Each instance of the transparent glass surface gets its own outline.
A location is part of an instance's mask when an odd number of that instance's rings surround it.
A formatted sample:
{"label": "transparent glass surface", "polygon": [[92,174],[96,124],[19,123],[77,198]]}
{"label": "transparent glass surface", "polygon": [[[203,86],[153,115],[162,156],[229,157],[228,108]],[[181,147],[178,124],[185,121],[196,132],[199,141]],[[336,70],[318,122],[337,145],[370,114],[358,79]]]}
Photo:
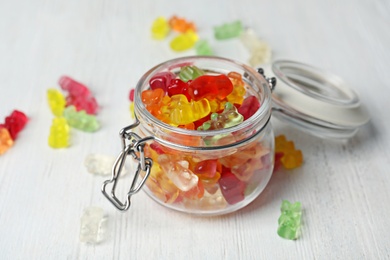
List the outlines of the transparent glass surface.
{"label": "transparent glass surface", "polygon": [[[253,69],[245,65],[224,58],[196,56],[181,58],[165,62],[151,69],[142,77],[137,85],[135,93],[135,113],[141,124],[135,130],[142,137],[153,136],[155,140],[148,142],[145,146],[145,155],[153,160],[151,172],[143,188],[150,197],[163,206],[183,212],[200,215],[217,215],[229,213],[238,210],[252,202],[264,189],[272,174],[274,162],[274,138],[272,128],[269,120],[271,113],[271,94],[267,81]],[[189,130],[169,125],[160,121],[148,112],[141,100],[142,91],[149,89],[149,81],[156,73],[168,71],[178,74],[181,66],[190,64],[195,65],[210,74],[226,74],[232,71],[242,74],[245,83],[246,95],[256,96],[260,102],[261,106],[256,113],[242,123],[234,127],[208,131]]]}

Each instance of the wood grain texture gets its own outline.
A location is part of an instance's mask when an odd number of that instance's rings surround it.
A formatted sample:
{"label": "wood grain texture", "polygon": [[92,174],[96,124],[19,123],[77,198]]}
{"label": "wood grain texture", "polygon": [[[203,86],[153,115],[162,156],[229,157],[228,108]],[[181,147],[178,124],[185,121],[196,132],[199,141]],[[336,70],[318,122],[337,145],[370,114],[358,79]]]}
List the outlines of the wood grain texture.
{"label": "wood grain texture", "polygon": [[[390,1],[381,0],[311,1],[307,0],[285,1],[257,1],[253,0],[231,1],[136,1],[64,1],[0,1],[0,118],[4,118],[15,108],[26,111],[31,120],[10,151],[0,157],[0,259],[390,259],[390,205],[390,136],[390,88],[389,81],[390,49]],[[191,55],[193,51],[177,54],[170,51],[167,41],[159,42],[150,39],[149,28],[153,19],[161,15],[168,16],[175,14],[191,19],[198,25],[201,37],[208,37],[216,49],[216,54],[246,62],[248,54],[237,40],[218,42],[212,39],[212,27],[238,18],[272,46],[274,59],[290,59],[314,65],[333,72],[345,79],[360,95],[372,118],[369,124],[364,127],[348,142],[336,142],[312,137],[284,123],[273,120],[275,134],[285,133],[305,155],[305,165],[298,170],[276,172],[264,192],[251,204],[242,210],[226,216],[210,218],[193,217],[166,209],[156,204],[143,193],[134,197],[131,210],[123,214],[114,209],[101,194],[100,186],[105,178],[89,175],[83,165],[84,157],[91,153],[101,153],[115,156],[119,152],[120,144],[117,134],[120,129],[131,122],[127,97],[128,91],[149,68],[165,60],[182,55]],[[52,117],[45,100],[46,88],[57,87],[57,81],[64,73],[89,85],[102,107],[99,118],[103,126],[97,133],[88,134],[72,130],[72,147],[57,151],[48,148],[47,139]],[[84,208],[92,205],[103,207],[108,214],[110,228],[105,241],[97,246],[86,245],[79,242],[80,217]],[[296,242],[280,239],[276,233],[279,210],[282,199],[302,202],[304,208],[302,234]]]}

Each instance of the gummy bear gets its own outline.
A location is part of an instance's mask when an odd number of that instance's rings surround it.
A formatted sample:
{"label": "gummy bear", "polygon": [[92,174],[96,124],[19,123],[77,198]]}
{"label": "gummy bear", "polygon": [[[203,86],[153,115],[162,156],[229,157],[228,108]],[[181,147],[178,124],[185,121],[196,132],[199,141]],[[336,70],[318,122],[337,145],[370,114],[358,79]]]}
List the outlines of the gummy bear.
{"label": "gummy bear", "polygon": [[260,103],[257,97],[253,96],[249,96],[245,98],[241,105],[238,109],[238,111],[244,118],[244,120],[247,120],[249,118],[254,114],[255,114],[260,107]]}
{"label": "gummy bear", "polygon": [[303,161],[303,155],[301,151],[295,149],[295,144],[291,141],[287,141],[286,137],[284,135],[280,135],[275,138],[275,153],[282,153],[283,155],[281,156],[280,161],[285,168],[288,169],[293,169],[298,167],[302,165]]}
{"label": "gummy bear", "polygon": [[51,89],[53,88],[47,90],[47,98],[49,105],[50,108],[52,112],[55,116],[62,116],[66,103],[65,98],[61,92],[55,89]]}
{"label": "gummy bear", "polygon": [[190,30],[185,33],[179,35],[172,39],[171,43],[170,41],[170,46],[172,50],[177,51],[184,51],[192,48],[195,44],[198,39],[198,37],[196,33],[194,31]]}
{"label": "gummy bear", "polygon": [[62,89],[66,91],[72,96],[78,96],[87,97],[91,95],[90,90],[84,85],[78,82],[67,76],[62,76],[59,80],[59,84]]}
{"label": "gummy bear", "polygon": [[300,201],[293,204],[286,200],[283,200],[281,207],[281,215],[278,220],[278,224],[279,224],[277,232],[280,237],[287,239],[294,240],[298,238],[300,226],[301,226],[301,218],[302,212],[301,205]]}
{"label": "gummy bear", "polygon": [[221,209],[226,208],[227,204],[227,203],[220,190],[219,189],[215,192],[211,194],[209,192],[205,191],[203,197],[199,199],[195,200],[196,199],[188,199],[184,198],[183,200],[183,204],[186,208],[191,209],[213,210]]}
{"label": "gummy bear", "polygon": [[213,159],[215,160],[207,160],[201,161],[195,165],[193,172],[199,177],[202,178],[202,177],[209,178],[214,178],[217,172],[217,160]]}
{"label": "gummy bear", "polygon": [[204,40],[199,40],[195,45],[195,50],[197,55],[199,55],[210,56],[214,54],[212,49],[208,41],[203,39]]}
{"label": "gummy bear", "polygon": [[8,131],[12,139],[15,140],[17,137],[20,131],[24,128],[28,121],[28,119],[26,115],[22,112],[17,110],[14,110],[10,115],[5,118],[5,121],[4,126]]}
{"label": "gummy bear", "polygon": [[69,125],[70,126],[86,132],[93,132],[99,129],[100,125],[95,116],[87,114],[83,110],[81,111],[76,111],[75,107],[73,106],[68,106],[64,111],[64,116],[66,119]]}
{"label": "gummy bear", "polygon": [[129,94],[129,98],[130,102],[134,102],[134,98],[135,90],[134,88],[130,90]]}
{"label": "gummy bear", "polygon": [[185,82],[179,79],[172,79],[170,84],[167,88],[167,92],[170,97],[174,95],[182,94],[186,96],[188,100],[191,100],[191,97],[189,96],[188,89],[188,82]]}
{"label": "gummy bear", "polygon": [[214,130],[233,127],[239,124],[244,120],[243,116],[239,113],[237,111],[236,107],[229,102],[227,102],[226,101],[224,110],[221,114],[216,113],[212,113],[211,116],[211,120],[204,122],[202,126],[197,128],[199,129],[197,130]]}
{"label": "gummy bear", "polygon": [[184,125],[195,121],[206,116],[210,113],[210,107],[209,103],[206,99],[202,99],[198,101],[194,101],[188,102],[187,98],[182,94],[172,96],[169,104],[161,108],[162,113],[168,116],[171,124],[176,125]]}
{"label": "gummy bear", "polygon": [[[88,172],[95,175],[111,175],[112,171],[112,167],[114,164],[116,159],[117,158],[106,155],[100,154],[88,154],[84,160],[84,165],[87,169]],[[125,167],[123,167],[121,172],[121,176],[123,176],[126,172],[126,171]]]}
{"label": "gummy bear", "polygon": [[240,104],[240,106],[243,102],[246,91],[244,86],[245,84],[242,78],[241,74],[240,74],[236,72],[229,72],[227,75],[232,82],[233,86],[233,91],[226,97],[228,101],[234,104]]}
{"label": "gummy bear", "polygon": [[96,244],[103,241],[107,228],[107,216],[101,208],[97,207],[87,207],[84,211],[82,216],[80,220],[80,242],[88,243],[92,244]]}
{"label": "gummy bear", "polygon": [[219,75],[203,75],[198,77],[189,84],[188,88],[189,94],[193,100],[199,100],[205,98],[212,100],[218,98],[216,99],[222,100],[231,93],[233,89],[233,85],[229,78],[226,75],[223,74]]}
{"label": "gummy bear", "polygon": [[134,106],[134,102],[131,102],[129,106],[130,114],[131,118],[134,119],[135,117]]}
{"label": "gummy bear", "polygon": [[89,89],[84,85],[78,82],[67,76],[62,76],[59,81],[59,84],[63,90],[68,91],[69,95],[66,98],[66,106],[74,106],[78,112],[79,111],[83,110],[87,113],[92,115],[96,114],[98,109],[98,105],[96,99],[92,95]]}
{"label": "gummy bear", "polygon": [[160,88],[158,88],[154,90],[146,90],[142,92],[141,97],[142,101],[144,104],[146,108],[152,115],[157,116],[160,112],[161,102],[164,96],[164,90]]}
{"label": "gummy bear", "polygon": [[163,17],[157,17],[153,22],[151,29],[152,37],[155,39],[159,40],[163,39],[167,37],[170,31],[170,27],[168,21]]}
{"label": "gummy bear", "polygon": [[196,31],[196,29],[195,25],[191,22],[189,22],[183,18],[180,18],[176,16],[174,16],[169,19],[169,24],[172,29],[173,30],[182,33],[184,33],[190,30],[192,31]]}
{"label": "gummy bear", "polygon": [[61,117],[57,117],[53,119],[52,124],[50,128],[50,132],[49,136],[48,141],[49,146],[53,148],[64,148],[69,146],[70,131],[69,128],[68,124],[65,118]]}
{"label": "gummy bear", "polygon": [[10,135],[9,131],[4,127],[1,127],[0,125],[0,155],[4,154],[9,148],[11,148],[14,142]]}
{"label": "gummy bear", "polygon": [[149,84],[151,89],[154,90],[158,88],[160,88],[164,90],[164,92],[167,92],[167,87],[171,84],[171,80],[174,79],[175,79],[176,75],[171,72],[162,72],[156,74],[150,79]]}
{"label": "gummy bear", "polygon": [[[172,203],[176,201],[179,197],[180,191],[167,176],[167,175],[162,172],[161,168],[156,159],[153,163],[150,175],[147,180],[146,183],[147,186],[152,193],[162,201],[165,203]],[[140,173],[144,175],[144,172]]]}
{"label": "gummy bear", "polygon": [[187,167],[183,166],[184,162],[179,160],[173,156],[168,155],[164,154],[158,157],[158,162],[162,169],[166,175],[175,185],[178,188],[182,191],[188,191],[198,185],[199,178]]}
{"label": "gummy bear", "polygon": [[232,173],[241,181],[247,181],[252,178],[252,176],[256,170],[262,169],[263,167],[262,157],[270,153],[269,149],[264,148],[258,143],[254,143],[243,148],[239,150],[235,153],[231,155],[218,159],[225,167],[230,168]]}
{"label": "gummy bear", "polygon": [[245,187],[246,187],[245,183],[240,181],[233,173],[231,173],[229,169],[225,168],[218,182],[219,182],[220,188],[223,195],[227,202],[232,205],[244,200],[244,195]]}
{"label": "gummy bear", "polygon": [[197,67],[195,66],[183,66],[180,71],[179,75],[180,79],[184,82],[188,82],[189,80],[193,80],[205,74],[205,72]]}
{"label": "gummy bear", "polygon": [[243,27],[241,21],[235,21],[231,23],[226,23],[219,26],[214,27],[214,35],[216,39],[221,40],[228,39],[236,37],[238,37],[241,33],[243,29]]}
{"label": "gummy bear", "polygon": [[269,46],[266,42],[259,40],[251,29],[248,29],[243,32],[240,37],[241,41],[246,48],[250,51],[251,55],[249,60],[249,64],[252,66],[257,66],[257,65],[269,62],[271,58],[271,50]]}
{"label": "gummy bear", "polygon": [[78,112],[79,111],[83,110],[87,113],[91,115],[93,115],[97,114],[98,106],[96,99],[92,96],[85,97],[81,96],[76,96],[70,95],[66,97],[67,105],[68,106],[74,106]]}

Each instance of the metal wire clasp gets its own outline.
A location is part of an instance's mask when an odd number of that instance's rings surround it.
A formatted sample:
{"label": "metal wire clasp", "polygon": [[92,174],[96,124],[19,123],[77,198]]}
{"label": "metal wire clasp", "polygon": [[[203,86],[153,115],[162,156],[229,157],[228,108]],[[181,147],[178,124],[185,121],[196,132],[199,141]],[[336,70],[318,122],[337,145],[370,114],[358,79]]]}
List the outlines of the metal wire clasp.
{"label": "metal wire clasp", "polygon": [[[110,180],[106,180],[102,185],[101,190],[105,197],[117,208],[122,211],[128,210],[131,204],[130,200],[132,195],[138,192],[142,188],[150,174],[151,168],[153,163],[152,159],[145,157],[144,150],[144,146],[146,142],[154,139],[154,137],[150,137],[142,138],[131,130],[139,125],[139,121],[137,119],[135,123],[120,130],[120,137],[122,141],[122,150],[115,162],[112,168],[112,176]],[[126,159],[129,155],[139,162],[129,190],[127,194],[127,198],[124,203],[118,199],[115,193],[116,185],[124,166]],[[110,195],[106,192],[106,186],[113,182]],[[145,172],[144,176],[139,181],[141,171]]]}

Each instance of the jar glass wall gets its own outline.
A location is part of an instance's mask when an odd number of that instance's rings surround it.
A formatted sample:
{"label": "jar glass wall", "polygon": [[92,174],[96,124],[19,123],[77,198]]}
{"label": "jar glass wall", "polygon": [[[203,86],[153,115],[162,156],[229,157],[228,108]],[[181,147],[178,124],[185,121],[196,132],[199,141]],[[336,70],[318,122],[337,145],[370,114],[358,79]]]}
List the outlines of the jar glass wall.
{"label": "jar glass wall", "polygon": [[[274,162],[274,137],[270,122],[271,108],[271,92],[267,80],[252,68],[228,59],[196,56],[181,58],[165,62],[149,70],[138,82],[135,92],[135,113],[140,123],[135,131],[142,138],[150,136],[155,138],[144,146],[145,155],[153,160],[153,165],[149,176],[143,188],[149,196],[159,203],[169,208],[188,213],[203,215],[216,215],[229,213],[238,210],[253,201],[264,189],[272,174]],[[158,73],[169,71],[177,75],[183,65],[194,65],[211,75],[226,74],[233,71],[242,75],[245,83],[246,96],[255,96],[260,102],[261,106],[251,117],[238,125],[225,129],[202,131],[185,129],[169,125],[155,118],[145,107],[141,98],[142,91],[149,89],[149,80]]]}

